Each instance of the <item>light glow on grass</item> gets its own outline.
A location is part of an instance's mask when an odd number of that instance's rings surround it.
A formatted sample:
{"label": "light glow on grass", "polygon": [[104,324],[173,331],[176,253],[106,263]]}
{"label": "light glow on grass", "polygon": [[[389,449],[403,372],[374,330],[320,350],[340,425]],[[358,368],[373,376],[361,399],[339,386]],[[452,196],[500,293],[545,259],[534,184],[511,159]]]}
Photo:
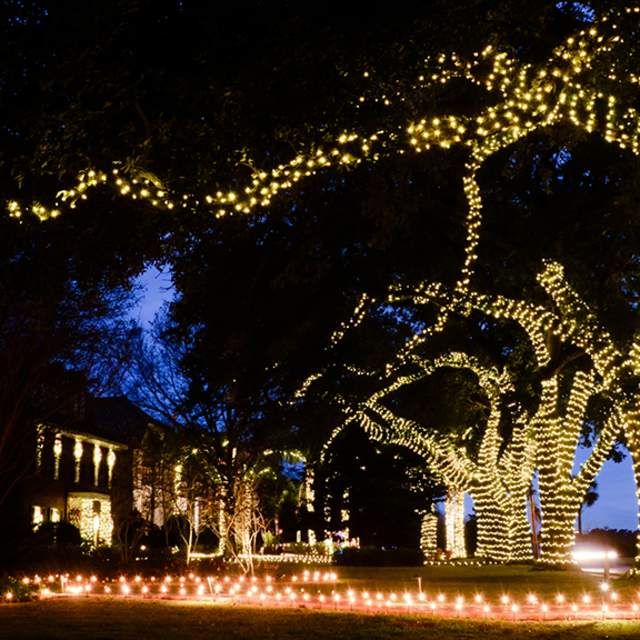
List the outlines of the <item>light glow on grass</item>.
{"label": "light glow on grass", "polygon": [[[31,587],[42,600],[60,599],[90,601],[97,599],[133,602],[139,600],[218,605],[240,605],[258,607],[291,608],[302,607],[308,610],[352,611],[366,613],[409,614],[443,618],[522,621],[640,619],[640,609],[637,592],[624,597],[608,587],[592,593],[558,593],[550,600],[545,601],[541,592],[511,593],[506,590],[500,594],[489,595],[475,590],[467,594],[462,589],[449,595],[435,590],[374,590],[365,586],[338,586],[338,576],[332,573],[326,581],[318,574],[319,581],[314,581],[314,575],[279,577],[206,576],[191,573],[187,575],[167,575],[160,579],[139,574],[108,580],[79,575],[70,578],[67,574],[57,575],[52,582],[38,576],[21,578],[22,585]],[[6,603],[15,599],[13,593],[6,592],[2,600]]]}

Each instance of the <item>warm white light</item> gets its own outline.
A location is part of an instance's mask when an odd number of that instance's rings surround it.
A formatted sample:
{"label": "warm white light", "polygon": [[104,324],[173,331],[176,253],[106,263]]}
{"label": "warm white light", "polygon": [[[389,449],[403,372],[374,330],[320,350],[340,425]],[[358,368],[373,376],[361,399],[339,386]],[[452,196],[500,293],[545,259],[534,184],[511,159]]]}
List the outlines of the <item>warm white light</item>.
{"label": "warm white light", "polygon": [[610,560],[618,558],[618,553],[614,550],[584,549],[580,549],[573,552],[573,559],[577,562],[585,562],[597,560]]}

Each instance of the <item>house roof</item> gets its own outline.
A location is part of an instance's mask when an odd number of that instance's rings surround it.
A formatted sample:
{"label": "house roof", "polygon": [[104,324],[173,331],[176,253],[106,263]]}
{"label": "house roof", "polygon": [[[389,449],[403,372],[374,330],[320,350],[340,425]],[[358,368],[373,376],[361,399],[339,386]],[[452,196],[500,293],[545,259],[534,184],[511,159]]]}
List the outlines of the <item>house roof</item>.
{"label": "house roof", "polygon": [[86,399],[85,418],[78,427],[83,432],[125,444],[129,446],[135,446],[140,443],[149,423],[156,423],[152,418],[124,396],[97,398],[89,395]]}

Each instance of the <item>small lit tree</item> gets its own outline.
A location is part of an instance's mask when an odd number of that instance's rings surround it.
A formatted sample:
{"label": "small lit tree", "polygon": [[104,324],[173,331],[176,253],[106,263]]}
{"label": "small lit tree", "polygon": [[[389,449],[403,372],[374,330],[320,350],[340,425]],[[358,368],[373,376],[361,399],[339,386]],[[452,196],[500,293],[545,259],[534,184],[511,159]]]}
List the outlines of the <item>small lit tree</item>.
{"label": "small lit tree", "polygon": [[229,542],[227,555],[237,562],[244,572],[253,575],[258,551],[258,546],[264,539],[271,525],[262,511],[254,482],[248,481],[238,486],[235,498],[236,507],[231,518],[226,522]]}

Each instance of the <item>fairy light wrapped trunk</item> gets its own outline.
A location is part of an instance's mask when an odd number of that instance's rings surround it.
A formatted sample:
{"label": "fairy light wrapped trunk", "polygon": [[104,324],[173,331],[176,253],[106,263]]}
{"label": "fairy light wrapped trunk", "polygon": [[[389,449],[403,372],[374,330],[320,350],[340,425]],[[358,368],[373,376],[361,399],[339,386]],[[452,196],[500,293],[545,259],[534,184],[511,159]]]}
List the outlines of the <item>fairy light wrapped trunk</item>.
{"label": "fairy light wrapped trunk", "polygon": [[562,340],[583,350],[590,357],[599,380],[598,391],[611,402],[612,407],[591,456],[582,466],[577,476],[575,502],[581,501],[590,483],[603,463],[620,434],[625,433],[634,464],[634,475],[638,487],[637,442],[635,438],[637,431],[636,407],[640,398],[639,372],[634,365],[635,340],[627,347],[617,344],[613,337],[600,323],[591,309],[567,281],[562,265],[548,260],[537,279],[555,304],[558,311],[557,332]]}
{"label": "fairy light wrapped trunk", "polygon": [[625,431],[628,435],[627,440],[627,444],[632,457],[634,472],[634,476],[636,487],[636,503],[638,528],[637,532],[636,553],[634,560],[635,571],[640,570],[640,410],[635,411],[628,411],[625,415]]}
{"label": "fairy light wrapped trunk", "polygon": [[[400,377],[386,387],[375,393],[363,404],[359,414],[360,423],[368,435],[374,440],[407,448],[421,456],[433,472],[448,488],[450,498],[447,502],[447,548],[458,557],[462,550],[457,540],[463,537],[464,525],[462,501],[465,491],[473,498],[477,517],[478,535],[477,556],[499,561],[522,561],[532,558],[530,529],[526,514],[526,501],[533,470],[534,449],[525,428],[519,424],[514,425],[512,441],[505,446],[499,434],[500,410],[500,394],[510,387],[506,374],[500,375],[493,369],[483,367],[473,358],[463,353],[453,352],[432,361],[416,360],[422,369],[418,374]],[[387,395],[405,385],[410,384],[444,367],[463,368],[473,372],[490,401],[491,409],[481,440],[477,460],[473,459],[464,448],[412,421],[398,416],[379,402]]]}
{"label": "fairy light wrapped trunk", "polygon": [[427,560],[435,559],[438,547],[437,533],[438,529],[438,515],[432,511],[422,515],[420,535],[420,548],[426,561]]}
{"label": "fairy light wrapped trunk", "polygon": [[454,559],[467,557],[465,541],[464,508],[464,491],[456,488],[450,488],[447,494],[445,502],[445,520],[446,542],[446,551],[447,557]]}
{"label": "fairy light wrapped trunk", "polygon": [[236,548],[243,554],[250,554],[254,551],[252,543],[254,539],[254,513],[257,507],[257,497],[253,478],[243,478],[235,484],[235,507],[233,525],[233,531]]}
{"label": "fairy light wrapped trunk", "polygon": [[[618,350],[608,332],[598,324],[593,313],[567,283],[561,265],[548,261],[537,278],[554,305],[545,307],[496,295],[481,294],[471,291],[448,291],[441,285],[433,284],[423,288],[412,299],[416,304],[444,304],[450,313],[466,315],[479,311],[493,318],[514,321],[521,326],[531,343],[539,370],[544,371],[554,363],[548,335],[589,355],[591,366],[575,372],[558,370],[543,381],[538,409],[528,419],[528,427],[534,435],[537,449],[536,468],[539,476],[542,517],[542,561],[553,564],[569,562],[574,541],[573,526],[584,495],[609,454],[623,428],[629,437],[634,433],[631,407],[637,397],[623,391],[623,382],[632,367],[630,360]],[[597,395],[609,401],[609,411],[592,452],[575,474],[572,469],[589,400]],[[559,389],[561,381],[568,382],[570,389],[567,403],[563,403]],[[633,456],[637,444],[635,440],[630,445]]]}

